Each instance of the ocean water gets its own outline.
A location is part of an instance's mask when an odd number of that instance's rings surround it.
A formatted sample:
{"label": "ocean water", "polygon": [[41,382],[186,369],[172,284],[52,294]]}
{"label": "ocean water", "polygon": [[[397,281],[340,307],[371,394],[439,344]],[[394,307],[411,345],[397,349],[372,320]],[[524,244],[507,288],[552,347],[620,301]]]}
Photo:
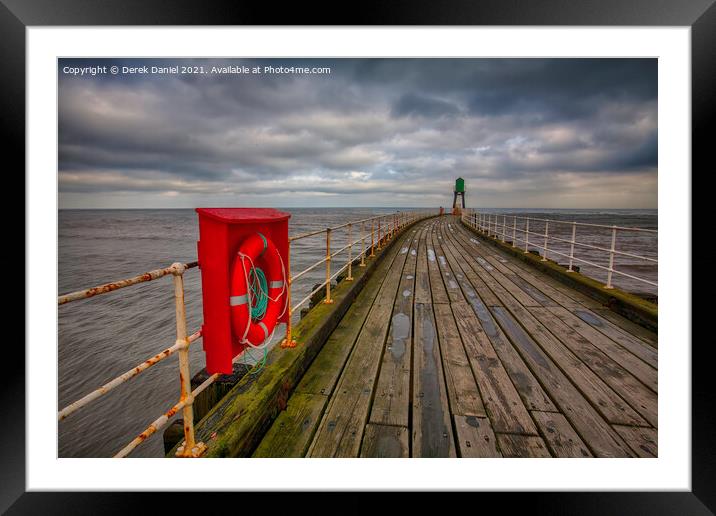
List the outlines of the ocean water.
{"label": "ocean water", "polygon": [[[58,307],[58,410],[88,393],[174,343],[175,332],[173,287],[171,276]],[[181,210],[61,210],[58,217],[58,295],[129,277],[178,262],[196,261],[197,216],[193,209]],[[59,423],[59,457],[106,457],[116,453],[179,399],[178,358],[170,357]],[[489,210],[507,215],[513,215],[657,229],[657,210]],[[379,214],[394,213],[398,208],[285,209],[292,213],[288,233],[297,234]],[[202,317],[200,274],[197,268],[185,273],[185,295],[188,330],[190,334],[200,328]],[[293,243],[291,263],[294,274],[325,256],[325,235]],[[656,235],[636,234],[619,239],[617,249],[657,258]],[[633,275],[656,281],[656,268],[629,257],[619,257],[615,267]],[[294,284],[291,301],[298,302],[325,276],[324,267],[319,266]],[[578,241],[609,248],[611,231],[597,228],[578,228]],[[133,451],[132,457],[163,457],[161,431]],[[655,293],[656,289],[615,275],[613,282],[626,290]],[[200,341],[192,345],[190,356],[192,375],[203,367],[203,354]],[[603,253],[587,249],[575,252],[578,257],[606,265],[608,257]],[[347,244],[346,230],[333,232],[333,250]],[[601,279],[605,272],[582,265],[582,271]],[[571,236],[571,226],[554,233],[568,240]],[[341,267],[348,256],[344,254],[334,262],[334,267]],[[531,221],[530,231],[543,231],[544,227]],[[359,236],[355,227],[353,239]]]}

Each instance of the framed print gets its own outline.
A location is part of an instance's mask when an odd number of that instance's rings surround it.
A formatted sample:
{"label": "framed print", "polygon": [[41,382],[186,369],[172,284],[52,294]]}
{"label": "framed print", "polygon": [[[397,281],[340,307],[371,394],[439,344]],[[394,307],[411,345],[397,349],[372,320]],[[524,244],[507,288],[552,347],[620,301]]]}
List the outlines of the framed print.
{"label": "framed print", "polygon": [[[3,441],[2,506],[11,513],[54,512],[93,513],[116,502],[118,511],[140,510],[146,500],[107,491],[353,491],[354,501],[369,491],[531,491],[513,500],[554,513],[623,512],[709,514],[714,510],[713,422],[707,339],[693,337],[709,306],[692,295],[692,279],[710,265],[710,244],[703,227],[711,218],[692,211],[692,170],[705,160],[713,109],[716,10],[710,2],[573,3],[567,6],[504,3],[366,6],[353,25],[291,7],[276,14],[256,5],[249,15],[233,4],[210,9],[188,2],[89,9],[81,2],[5,2],[0,6],[5,93],[2,99],[6,156],[14,155],[25,172],[25,349],[11,345],[3,397],[7,437]],[[21,231],[17,216],[8,218],[9,242]]]}

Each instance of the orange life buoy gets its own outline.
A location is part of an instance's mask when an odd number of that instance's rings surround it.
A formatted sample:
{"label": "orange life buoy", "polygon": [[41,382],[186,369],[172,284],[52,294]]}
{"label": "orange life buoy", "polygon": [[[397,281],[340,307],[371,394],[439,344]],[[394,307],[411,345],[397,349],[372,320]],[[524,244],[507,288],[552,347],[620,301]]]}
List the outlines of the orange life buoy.
{"label": "orange life buoy", "polygon": [[[231,308],[231,322],[234,338],[255,348],[262,348],[269,344],[278,319],[285,313],[287,301],[286,290],[286,271],[280,254],[273,243],[260,233],[254,233],[246,238],[242,243],[232,264],[229,304]],[[262,273],[266,277],[267,293],[262,290],[258,294],[266,296],[267,306],[260,318],[252,318],[252,308],[258,303],[257,293],[252,293],[250,283],[258,283],[257,276]]]}

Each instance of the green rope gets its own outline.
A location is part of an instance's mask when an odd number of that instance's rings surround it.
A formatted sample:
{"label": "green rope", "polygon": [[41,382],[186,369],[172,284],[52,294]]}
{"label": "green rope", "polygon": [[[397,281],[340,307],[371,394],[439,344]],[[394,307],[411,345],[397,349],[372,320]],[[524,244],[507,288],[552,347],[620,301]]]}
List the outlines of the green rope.
{"label": "green rope", "polygon": [[268,285],[265,274],[259,267],[253,267],[249,272],[249,288],[251,303],[251,318],[256,321],[261,320],[265,315],[268,303],[268,298],[267,294],[268,290]]}
{"label": "green rope", "polygon": [[251,354],[248,347],[244,353],[249,356],[249,357],[253,362],[253,364],[247,363],[247,365],[253,365],[252,369],[250,370],[248,374],[254,375],[258,373],[263,369],[266,364],[267,356],[267,350],[265,347],[263,350],[263,356],[261,359],[257,359],[252,353]]}

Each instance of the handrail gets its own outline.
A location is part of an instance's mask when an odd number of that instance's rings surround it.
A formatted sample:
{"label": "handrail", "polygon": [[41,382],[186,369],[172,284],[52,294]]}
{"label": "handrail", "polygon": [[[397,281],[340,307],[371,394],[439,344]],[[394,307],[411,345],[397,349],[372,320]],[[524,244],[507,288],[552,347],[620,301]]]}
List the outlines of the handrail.
{"label": "handrail", "polygon": [[[574,272],[573,263],[578,262],[603,270],[607,271],[607,279],[604,289],[612,289],[612,275],[617,274],[658,288],[658,283],[645,278],[638,277],[615,268],[614,263],[615,256],[626,256],[657,265],[659,259],[619,250],[615,246],[618,234],[626,232],[638,232],[658,235],[658,230],[652,229],[588,223],[573,221],[564,221],[534,217],[525,217],[468,209],[462,211],[461,220],[475,229],[495,238],[499,238],[504,244],[511,233],[512,248],[524,243],[524,253],[529,253],[529,245],[542,251],[542,261],[546,261],[549,253],[564,257],[569,259],[567,272]],[[602,228],[611,230],[611,244],[608,248],[577,241],[576,234],[579,226]],[[608,253],[608,266],[600,265],[574,255],[575,246]],[[572,226],[571,239],[561,238],[549,233],[549,224],[559,224]],[[549,247],[550,241],[569,244],[570,249],[569,254]],[[544,222],[544,232],[530,231],[530,221]],[[523,228],[518,228],[518,221],[524,221]],[[537,243],[538,239],[543,241],[542,245]],[[530,234],[535,237],[530,241]],[[508,218],[512,224],[508,226]]]}
{"label": "handrail", "polygon": [[[189,346],[203,336],[200,330],[187,336],[183,276],[186,270],[198,267],[199,263],[195,261],[184,264],[175,263],[168,267],[154,270],[129,278],[58,296],[58,306],[82,299],[93,297],[141,283],[152,281],[169,275],[173,276],[177,338],[174,344],[58,411],[58,421],[62,421],[74,413],[168,357],[178,353],[180,374],[180,400],[117,453],[114,457],[125,457],[144,441],[166,425],[171,418],[181,410],[184,418],[184,442],[177,448],[177,455],[185,457],[199,457],[205,449],[205,444],[195,442],[193,407],[194,399],[215,381],[221,374],[213,374],[194,390],[190,390]],[[375,255],[374,248],[378,249],[405,226],[428,216],[432,213],[420,210],[379,215],[293,236],[288,238],[289,250],[291,242],[320,235],[326,234],[326,256],[297,274],[292,276],[290,269],[290,250],[288,266],[288,284],[289,314],[286,335],[282,345],[295,345],[291,335],[291,314],[322,289],[326,287],[325,303],[331,303],[330,283],[347,268],[349,272],[345,280],[352,281],[352,266],[354,261],[359,261],[358,267],[364,267],[366,258]],[[290,304],[291,286],[294,281],[323,263],[326,263],[326,280],[311,291],[308,296],[295,305]],[[348,228],[348,243],[340,249],[331,252],[331,231]],[[349,260],[341,267],[331,274],[331,260],[347,250]],[[360,237],[352,239],[352,230],[355,225],[360,225]],[[365,225],[371,223],[370,235],[371,241],[370,246],[365,246],[368,235]],[[355,258],[353,255],[353,246],[361,242],[361,250]],[[232,361],[236,362],[243,354],[239,354]]]}

